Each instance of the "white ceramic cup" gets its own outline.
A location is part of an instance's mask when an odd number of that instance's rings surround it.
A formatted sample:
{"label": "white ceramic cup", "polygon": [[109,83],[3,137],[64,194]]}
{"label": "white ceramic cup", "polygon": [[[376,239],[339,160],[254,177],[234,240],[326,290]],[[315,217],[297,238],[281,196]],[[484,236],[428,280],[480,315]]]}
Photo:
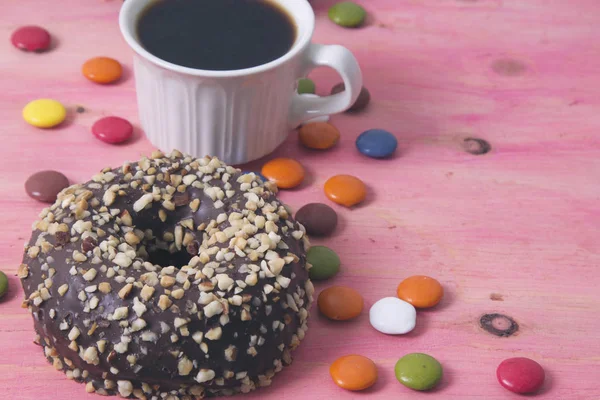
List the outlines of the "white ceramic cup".
{"label": "white ceramic cup", "polygon": [[[241,164],[257,159],[270,153],[285,140],[291,129],[312,118],[342,112],[351,106],[359,95],[362,85],[362,75],[356,59],[348,49],[338,45],[321,45],[311,43],[315,21],[313,10],[307,0],[269,0],[279,5],[293,18],[297,29],[297,37],[291,49],[278,59],[259,66],[239,70],[221,71],[200,70],[176,65],[156,57],[144,49],[138,39],[136,28],[139,15],[154,0],[126,0],[121,8],[119,21],[121,31],[127,43],[134,51],[134,68],[139,112],[141,124],[150,142],[163,151],[175,149],[199,157],[207,155],[216,156],[230,164]],[[333,95],[319,98],[297,95],[295,82],[318,66],[328,66],[337,71],[343,79],[346,91]],[[255,43],[261,47],[265,43]]]}

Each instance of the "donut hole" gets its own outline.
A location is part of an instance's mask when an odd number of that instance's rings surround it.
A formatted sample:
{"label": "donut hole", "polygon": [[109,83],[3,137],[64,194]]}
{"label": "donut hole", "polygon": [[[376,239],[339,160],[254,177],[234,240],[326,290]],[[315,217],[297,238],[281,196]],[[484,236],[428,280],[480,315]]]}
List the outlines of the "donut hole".
{"label": "donut hole", "polygon": [[162,267],[174,266],[179,269],[186,265],[188,265],[192,257],[187,251],[183,250],[172,253],[167,250],[156,248],[148,251],[148,261],[155,265],[158,265]]}
{"label": "donut hole", "polygon": [[[145,231],[145,235],[141,240],[140,244],[144,250],[138,253],[138,256],[154,265],[165,267],[173,266],[180,269],[184,266],[189,265],[191,259],[198,254],[200,243],[195,238],[181,242],[177,249],[175,238],[175,230],[171,225],[167,226],[158,226],[150,227],[142,225],[140,231]],[[192,232],[186,229],[182,235],[188,235]]]}

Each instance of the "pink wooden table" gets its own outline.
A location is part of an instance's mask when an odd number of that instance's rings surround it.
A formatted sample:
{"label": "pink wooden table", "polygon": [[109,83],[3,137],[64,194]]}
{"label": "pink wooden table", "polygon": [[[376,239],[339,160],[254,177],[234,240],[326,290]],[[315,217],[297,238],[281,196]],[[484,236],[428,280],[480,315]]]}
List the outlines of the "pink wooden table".
{"label": "pink wooden table", "polygon": [[[326,10],[333,0],[313,0],[318,16],[316,41],[347,45],[358,57],[374,101],[366,113],[333,117],[343,134],[340,145],[325,154],[300,149],[294,133],[276,155],[296,157],[306,165],[311,176],[301,189],[280,194],[294,209],[310,201],[327,201],[322,190],[324,180],[336,173],[353,173],[371,186],[367,204],[352,211],[336,207],[343,221],[334,237],[321,241],[340,253],[344,269],[333,281],[316,285],[318,291],[331,284],[345,284],[361,291],[368,307],[379,298],[394,295],[397,282],[412,274],[429,274],[443,282],[447,295],[435,310],[419,312],[416,330],[403,337],[384,336],[371,329],[366,312],[350,323],[330,323],[313,311],[308,335],[295,356],[295,362],[275,379],[273,386],[244,397],[250,399],[512,399],[519,398],[498,386],[495,368],[505,358],[519,356],[535,358],[546,368],[548,379],[537,399],[600,399],[600,184],[600,4],[595,0],[362,0],[370,15],[368,26],[358,30],[344,30],[327,21]],[[152,147],[138,130],[134,141],[119,147],[98,142],[90,133],[90,125],[100,116],[116,114],[137,122],[130,52],[118,33],[117,18],[120,0],[1,0],[0,7],[0,268],[9,275],[11,290],[0,303],[0,386],[2,399],[65,400],[96,398],[49,366],[33,340],[31,316],[19,306],[23,295],[15,274],[31,223],[43,206],[27,197],[22,187],[26,177],[40,169],[63,170],[72,182],[81,182],[106,165],[116,166],[150,152]],[[440,387],[430,394],[409,391],[396,381],[392,369],[398,358],[409,352],[427,352],[442,361],[445,376]],[[331,382],[327,366],[338,356],[358,352],[375,360],[381,376],[373,389],[359,394],[342,391]],[[38,97],[55,97],[70,108],[69,120],[61,128],[45,131],[25,125],[20,116],[23,105]],[[353,142],[361,131],[378,126],[395,132],[401,144],[393,160],[375,161],[358,155]],[[98,54],[118,58],[128,69],[123,83],[103,88],[84,80],[79,71],[83,61]],[[42,55],[17,52],[8,41],[11,31],[21,24],[44,24],[57,41],[55,50]],[[479,316],[495,311],[514,317],[521,329],[509,339],[493,336],[479,328]],[[467,153],[460,147],[465,136],[488,139],[493,151],[478,157]],[[326,93],[338,79],[329,70],[313,73],[320,93]]]}

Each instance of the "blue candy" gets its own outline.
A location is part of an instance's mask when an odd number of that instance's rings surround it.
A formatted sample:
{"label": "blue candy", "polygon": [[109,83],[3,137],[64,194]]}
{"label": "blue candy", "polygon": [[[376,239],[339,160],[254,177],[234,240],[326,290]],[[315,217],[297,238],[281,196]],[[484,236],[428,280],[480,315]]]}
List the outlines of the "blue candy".
{"label": "blue candy", "polygon": [[391,156],[395,151],[397,147],[397,140],[395,136],[389,132],[381,129],[372,129],[364,132],[356,139],[356,146],[359,152],[369,157],[376,158],[385,158]]}

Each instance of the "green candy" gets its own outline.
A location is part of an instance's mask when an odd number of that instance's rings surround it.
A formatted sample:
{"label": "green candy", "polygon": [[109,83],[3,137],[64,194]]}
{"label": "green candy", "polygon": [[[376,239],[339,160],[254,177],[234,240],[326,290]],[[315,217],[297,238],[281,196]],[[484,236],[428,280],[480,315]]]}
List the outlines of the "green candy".
{"label": "green candy", "polygon": [[442,366],[436,359],[426,354],[420,353],[410,353],[399,359],[395,366],[395,374],[398,381],[407,387],[412,389],[422,391],[431,389],[438,384],[442,377]]}
{"label": "green candy", "polygon": [[8,289],[8,280],[5,274],[1,271],[0,272],[0,298],[1,298],[7,293]]}
{"label": "green candy", "polygon": [[316,89],[315,84],[313,81],[307,78],[300,78],[298,82],[298,86],[297,90],[298,94],[314,94]]}
{"label": "green candy", "polygon": [[345,27],[358,27],[364,22],[366,15],[366,11],[359,5],[352,2],[340,2],[331,7],[328,12],[329,19],[338,25]]}
{"label": "green candy", "polygon": [[313,266],[309,270],[309,275],[312,280],[324,280],[329,278],[338,273],[340,266],[340,259],[334,251],[324,246],[312,246],[307,253],[307,262]]}

